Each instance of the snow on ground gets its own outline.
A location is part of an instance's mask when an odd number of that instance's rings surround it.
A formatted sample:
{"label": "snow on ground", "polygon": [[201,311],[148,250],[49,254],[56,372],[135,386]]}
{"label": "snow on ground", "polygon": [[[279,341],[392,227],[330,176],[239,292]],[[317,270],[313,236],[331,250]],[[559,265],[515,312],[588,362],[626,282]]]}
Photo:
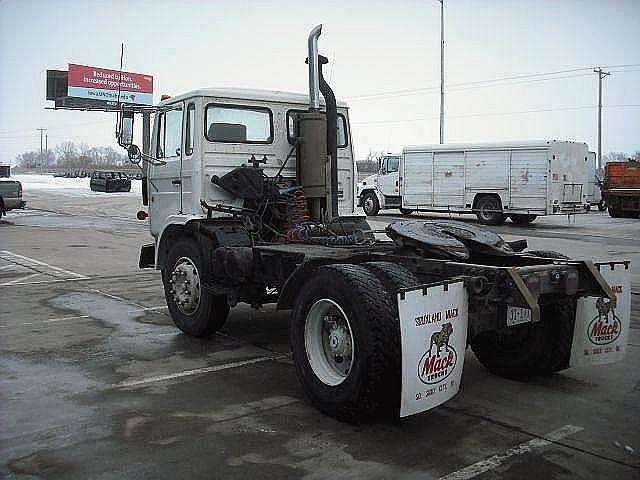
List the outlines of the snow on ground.
{"label": "snow on ground", "polygon": [[20,174],[18,175],[12,175],[12,179],[20,181],[22,184],[24,194],[28,196],[29,192],[41,191],[46,192],[54,192],[66,197],[101,196],[125,196],[140,197],[141,193],[141,180],[131,180],[131,192],[119,192],[115,193],[95,192],[91,191],[89,184],[91,178],[71,178],[55,177],[50,174]]}

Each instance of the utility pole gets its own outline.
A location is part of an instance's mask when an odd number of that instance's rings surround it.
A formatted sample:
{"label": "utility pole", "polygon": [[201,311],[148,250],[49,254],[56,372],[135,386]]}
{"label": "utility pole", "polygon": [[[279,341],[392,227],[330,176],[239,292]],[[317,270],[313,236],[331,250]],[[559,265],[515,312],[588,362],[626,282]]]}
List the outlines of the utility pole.
{"label": "utility pole", "polygon": [[598,148],[597,157],[597,163],[596,165],[598,171],[603,167],[602,162],[601,139],[601,130],[602,108],[602,81],[606,76],[610,75],[610,72],[604,72],[601,67],[594,68],[594,72],[598,74],[598,131],[597,150]]}
{"label": "utility pole", "polygon": [[445,43],[444,38],[444,0],[439,0],[441,4],[441,52],[440,51],[441,60],[440,77],[441,75],[440,88],[440,134],[439,136],[440,144],[444,144],[444,47]]}
{"label": "utility pole", "polygon": [[40,132],[40,172],[42,175],[43,171],[43,132],[47,131],[49,129],[43,128],[42,128],[35,129]]}

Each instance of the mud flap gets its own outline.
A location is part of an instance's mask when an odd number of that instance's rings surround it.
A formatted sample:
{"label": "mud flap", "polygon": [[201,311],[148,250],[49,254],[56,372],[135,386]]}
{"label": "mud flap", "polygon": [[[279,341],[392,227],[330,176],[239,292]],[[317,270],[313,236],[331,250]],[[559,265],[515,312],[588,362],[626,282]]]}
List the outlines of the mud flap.
{"label": "mud flap", "polygon": [[615,306],[606,298],[587,297],[579,299],[577,303],[576,318],[571,354],[570,366],[580,366],[604,364],[620,361],[625,356],[630,319],[631,285],[630,268],[630,262],[595,263],[600,273],[616,296]]}
{"label": "mud flap", "polygon": [[398,305],[402,350],[402,382],[400,418],[428,410],[452,398],[459,390],[465,354],[468,323],[468,295],[462,280],[451,283],[439,284],[426,287],[404,290],[398,293]]}

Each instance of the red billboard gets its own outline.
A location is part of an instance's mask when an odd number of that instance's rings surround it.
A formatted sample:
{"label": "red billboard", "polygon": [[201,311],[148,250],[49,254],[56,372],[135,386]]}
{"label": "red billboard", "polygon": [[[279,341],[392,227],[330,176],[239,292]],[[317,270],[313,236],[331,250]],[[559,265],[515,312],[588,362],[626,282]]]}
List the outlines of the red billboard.
{"label": "red billboard", "polygon": [[119,101],[125,103],[153,105],[153,77],[149,75],[108,69],[97,67],[73,64],[69,64],[68,79],[68,96],[113,102]]}

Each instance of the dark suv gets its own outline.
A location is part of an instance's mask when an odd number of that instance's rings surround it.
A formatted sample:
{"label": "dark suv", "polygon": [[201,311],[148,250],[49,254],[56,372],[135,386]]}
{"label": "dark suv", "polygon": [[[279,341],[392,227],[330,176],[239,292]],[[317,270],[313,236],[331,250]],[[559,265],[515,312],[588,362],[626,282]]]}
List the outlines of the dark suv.
{"label": "dark suv", "polygon": [[131,189],[131,181],[126,173],[111,171],[94,171],[91,176],[90,187],[92,191],[107,192],[129,192]]}

